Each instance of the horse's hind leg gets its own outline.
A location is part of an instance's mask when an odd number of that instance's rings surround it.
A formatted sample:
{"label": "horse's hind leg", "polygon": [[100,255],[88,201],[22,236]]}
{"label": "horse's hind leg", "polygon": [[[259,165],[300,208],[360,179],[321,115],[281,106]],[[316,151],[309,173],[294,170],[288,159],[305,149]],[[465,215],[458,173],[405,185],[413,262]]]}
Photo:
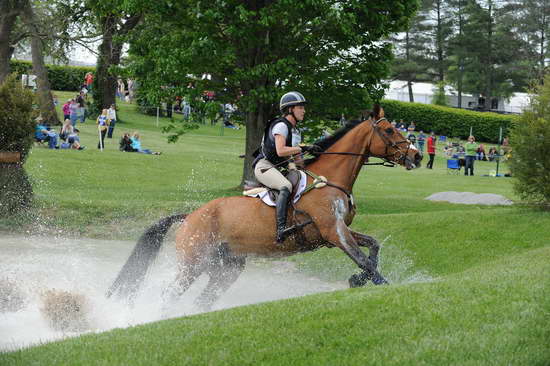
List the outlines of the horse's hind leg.
{"label": "horse's hind leg", "polygon": [[182,261],[178,266],[178,272],[173,282],[163,291],[162,297],[163,307],[178,300],[189,288],[200,275],[201,275],[205,268],[204,262],[199,261]]}
{"label": "horse's hind leg", "polygon": [[227,244],[223,243],[216,251],[215,255],[213,256],[214,260],[210,263],[210,267],[208,271],[210,278],[208,283],[203,291],[196,301],[196,304],[206,311],[210,310],[212,306],[219,298],[237,279],[244,269],[246,260],[245,256],[236,256],[231,253]]}
{"label": "horse's hind leg", "polygon": [[350,230],[351,234],[355,239],[358,245],[362,247],[367,247],[369,250],[369,254],[368,258],[370,259],[373,264],[375,268],[378,268],[379,257],[380,245],[377,240],[372,237],[368,235],[357,232]]}

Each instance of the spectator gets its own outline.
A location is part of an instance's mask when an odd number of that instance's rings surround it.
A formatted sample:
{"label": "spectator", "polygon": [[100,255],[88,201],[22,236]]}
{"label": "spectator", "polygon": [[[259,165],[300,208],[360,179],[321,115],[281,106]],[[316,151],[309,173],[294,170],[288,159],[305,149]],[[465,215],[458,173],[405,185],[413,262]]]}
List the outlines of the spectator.
{"label": "spectator", "polygon": [[71,99],[71,102],[69,106],[70,116],[69,116],[71,123],[71,125],[74,127],[76,125],[77,117],[78,104],[75,99]]}
{"label": "spectator", "polygon": [[98,149],[99,149],[103,150],[105,145],[104,144],[104,140],[108,129],[109,123],[109,121],[107,115],[108,111],[107,109],[103,109],[101,114],[97,119],[98,130],[100,135],[100,138],[98,144]]}
{"label": "spectator", "polygon": [[93,76],[94,75],[90,72],[88,72],[85,76],[85,84],[87,91],[88,92],[92,92]]}
{"label": "spectator", "polygon": [[453,147],[451,142],[449,142],[445,145],[444,149],[444,153],[446,158],[451,158],[453,155]]}
{"label": "spectator", "polygon": [[140,153],[158,155],[162,154],[159,152],[154,152],[148,149],[142,149],[141,145],[140,136],[138,132],[134,132],[134,133],[131,138],[132,144],[132,148],[136,151]]}
{"label": "spectator", "polygon": [[48,141],[47,126],[44,124],[42,124],[43,119],[41,118],[43,117],[39,117],[35,119],[37,123],[35,129],[35,138],[36,142],[41,144]]}
{"label": "spectator", "polygon": [[73,132],[73,127],[69,119],[66,119],[60,131],[59,138],[64,141],[66,141],[69,134]]}
{"label": "spectator", "polygon": [[415,123],[413,122],[411,122],[408,127],[408,131],[415,131],[416,127]]}
{"label": "spectator", "polygon": [[401,119],[398,127],[400,131],[404,132],[408,131],[407,130],[405,126],[405,122],[404,124],[403,119]]}
{"label": "spectator", "polygon": [[496,147],[491,147],[489,150],[488,154],[487,156],[489,161],[494,161],[498,154]]}
{"label": "spectator", "polygon": [[107,138],[112,138],[113,133],[116,123],[117,118],[116,113],[116,108],[114,104],[111,104],[110,109],[109,107],[107,116],[109,120],[109,125],[108,129]]}
{"label": "spectator", "polygon": [[468,142],[464,145],[465,151],[465,175],[468,176],[468,175],[473,176],[474,174],[474,160],[475,162],[478,146],[475,142],[475,140],[474,136],[469,136],[468,138]]}
{"label": "spectator", "polygon": [[393,128],[397,128],[397,123],[394,121],[392,121],[391,124]]}
{"label": "spectator", "polygon": [[134,97],[135,87],[135,83],[132,79],[128,79],[127,81],[128,87],[128,101],[131,103],[133,101]]}
{"label": "spectator", "polygon": [[409,135],[408,133],[407,138],[416,148],[417,139],[416,135],[412,132],[415,130],[412,130],[409,126]]}
{"label": "spectator", "polygon": [[124,81],[120,78],[118,78],[117,81],[118,86],[117,89],[117,96],[122,100],[124,100],[125,92],[125,88]]}
{"label": "spectator", "polygon": [[417,138],[418,144],[418,148],[420,152],[423,152],[424,145],[425,143],[426,137],[422,130],[421,130]]}
{"label": "spectator", "polygon": [[68,119],[70,119],[70,109],[71,99],[69,99],[62,107],[63,112],[64,116],[64,121]]}
{"label": "spectator", "polygon": [[74,128],[71,134],[68,135],[67,139],[67,143],[69,143],[71,149],[83,150],[85,147],[80,144],[79,131],[79,129],[75,128]]}
{"label": "spectator", "polygon": [[427,141],[427,151],[429,155],[429,162],[428,162],[426,167],[429,169],[433,169],[433,165],[435,157],[436,149],[436,137],[434,132],[432,131]]}
{"label": "spectator", "polygon": [[[82,124],[83,122],[84,124],[86,116],[85,103],[85,97],[83,92],[80,92],[76,99],[77,104],[77,115],[76,119],[77,121],[80,120]],[[75,123],[76,125],[76,121],[75,120]]]}
{"label": "spectator", "polygon": [[46,140],[44,140],[48,142],[48,148],[51,149],[57,149],[59,148],[58,143],[58,134],[54,131],[48,126],[47,125],[45,130],[43,128],[42,133],[47,136]]}
{"label": "spectator", "polygon": [[119,144],[119,150],[125,152],[136,152],[132,146],[132,140],[129,133],[125,132],[121,138]]}
{"label": "spectator", "polygon": [[477,160],[482,160],[487,161],[487,158],[484,146],[483,144],[479,144],[479,146],[476,152]]}

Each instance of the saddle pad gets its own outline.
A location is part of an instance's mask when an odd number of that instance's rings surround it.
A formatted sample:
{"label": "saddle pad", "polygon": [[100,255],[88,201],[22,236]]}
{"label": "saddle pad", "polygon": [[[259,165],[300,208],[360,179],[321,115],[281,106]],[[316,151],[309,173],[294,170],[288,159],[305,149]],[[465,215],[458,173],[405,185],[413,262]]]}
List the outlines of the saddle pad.
{"label": "saddle pad", "polygon": [[[297,191],[293,198],[293,202],[296,203],[301,197],[301,195],[305,188],[307,184],[307,178],[306,174],[302,171],[300,171],[300,181],[297,187]],[[273,201],[268,193],[267,189],[261,192],[249,194],[246,196],[251,197],[257,197],[261,199],[264,203],[270,206],[276,206],[276,203]]]}

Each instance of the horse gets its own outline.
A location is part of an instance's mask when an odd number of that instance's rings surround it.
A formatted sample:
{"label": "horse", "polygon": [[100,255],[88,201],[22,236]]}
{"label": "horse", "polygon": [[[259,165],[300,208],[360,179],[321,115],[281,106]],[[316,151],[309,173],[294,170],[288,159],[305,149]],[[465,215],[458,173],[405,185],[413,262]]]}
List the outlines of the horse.
{"label": "horse", "polygon": [[[362,286],[371,281],[376,285],[388,283],[378,270],[379,243],[373,237],[349,229],[356,212],[351,190],[361,169],[371,157],[382,158],[386,164],[399,164],[409,170],[420,166],[422,155],[398,130],[391,125],[380,108],[367,119],[349,123],[330,136],[315,143],[323,150],[305,164],[305,169],[308,173],[308,185],[322,181],[324,188],[313,188],[289,209],[289,216],[301,228],[280,243],[275,242],[275,209],[264,204],[260,199],[243,196],[237,196],[214,199],[189,214],[177,214],[162,219],[145,231],[130,256],[106,294],[108,298],[115,294],[122,299],[131,300],[135,297],[148,269],[160,251],[166,233],[174,223],[180,222],[176,235],[177,274],[172,284],[165,289],[162,296],[164,302],[176,301],[203,272],[209,274],[209,281],[195,302],[207,311],[215,302],[237,279],[245,267],[247,256],[282,257],[326,247],[336,247],[348,255],[363,272],[351,276],[349,280],[350,287]],[[367,247],[370,252],[368,257],[359,247]]]}

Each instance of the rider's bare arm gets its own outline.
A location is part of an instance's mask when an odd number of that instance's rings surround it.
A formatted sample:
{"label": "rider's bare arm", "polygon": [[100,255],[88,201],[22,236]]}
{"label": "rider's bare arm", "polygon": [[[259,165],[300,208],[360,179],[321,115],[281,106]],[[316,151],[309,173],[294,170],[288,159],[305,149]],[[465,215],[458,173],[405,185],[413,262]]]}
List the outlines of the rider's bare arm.
{"label": "rider's bare arm", "polygon": [[276,147],[277,155],[281,157],[289,156],[297,154],[300,154],[302,151],[300,147],[290,147],[286,146],[286,140],[284,136],[279,134],[275,134],[275,143]]}

